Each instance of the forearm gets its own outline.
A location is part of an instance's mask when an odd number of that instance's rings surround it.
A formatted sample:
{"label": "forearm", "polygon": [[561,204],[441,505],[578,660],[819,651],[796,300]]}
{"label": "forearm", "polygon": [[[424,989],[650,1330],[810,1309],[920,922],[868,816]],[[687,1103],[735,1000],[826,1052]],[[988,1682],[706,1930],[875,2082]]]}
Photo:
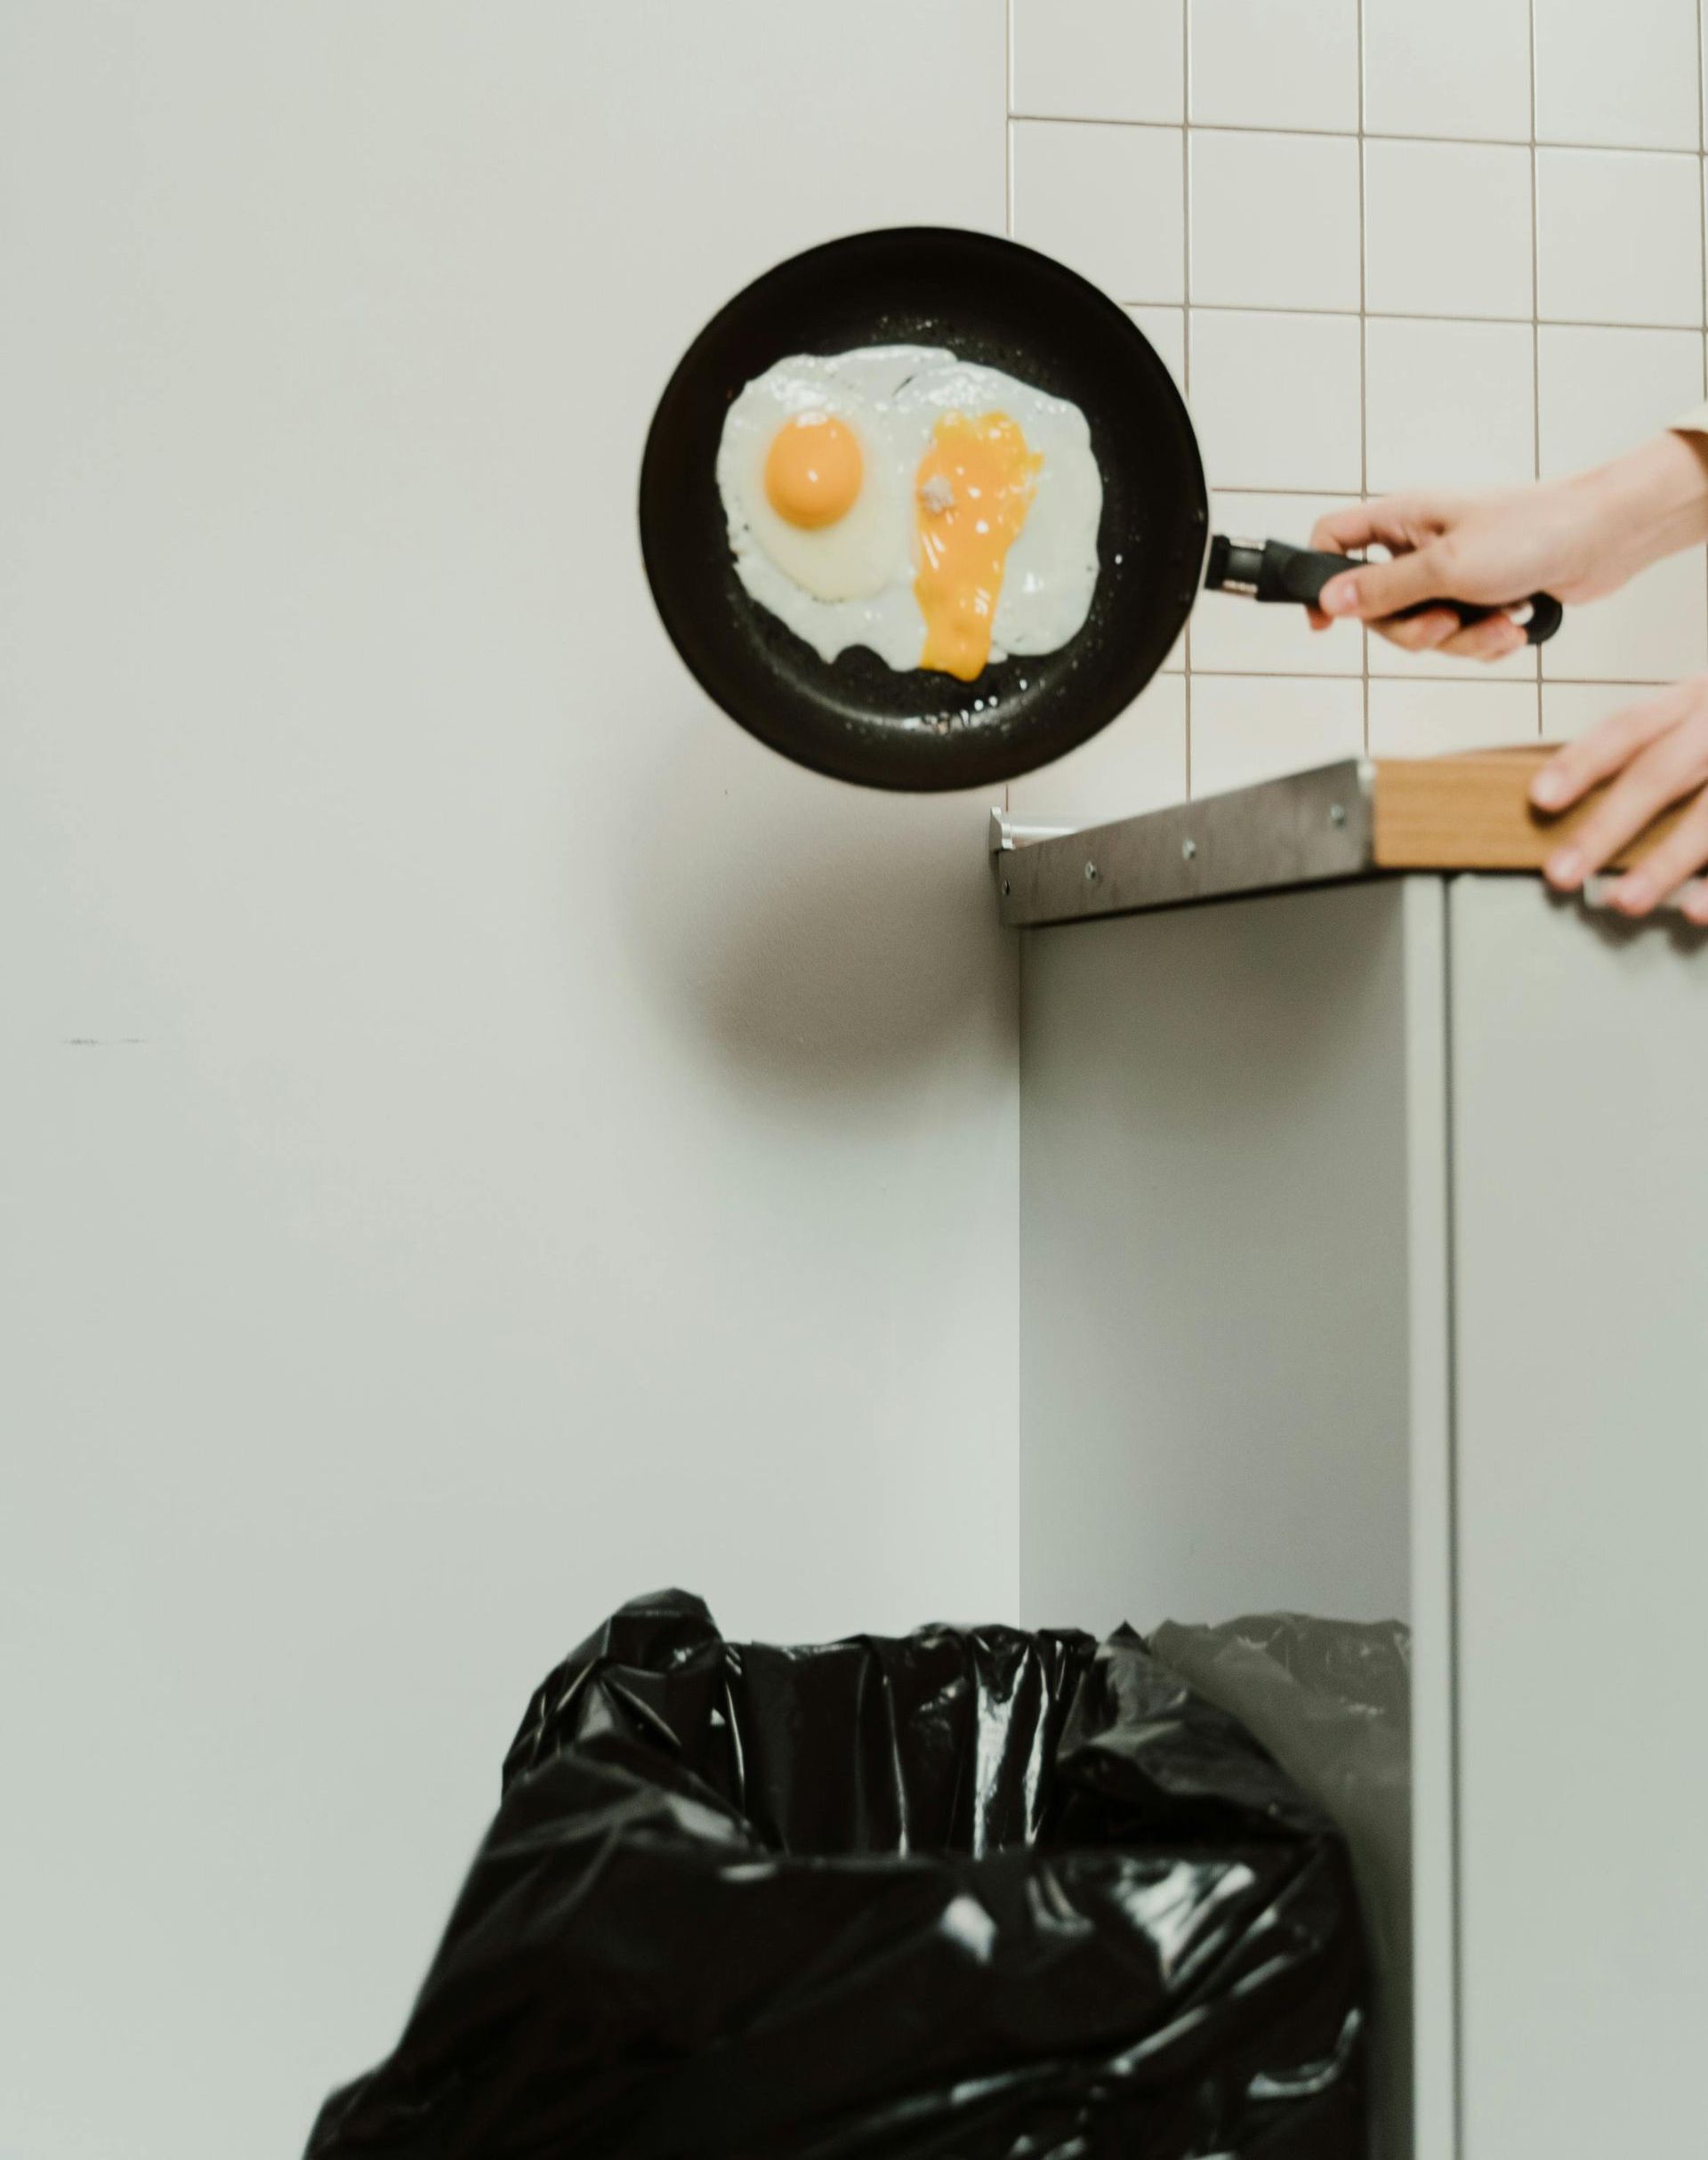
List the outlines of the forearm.
{"label": "forearm", "polygon": [[1615,571],[1621,581],[1667,556],[1708,541],[1708,435],[1691,429],[1673,429],[1646,442],[1635,449],[1584,473],[1569,485],[1583,491],[1591,504],[1604,569]]}

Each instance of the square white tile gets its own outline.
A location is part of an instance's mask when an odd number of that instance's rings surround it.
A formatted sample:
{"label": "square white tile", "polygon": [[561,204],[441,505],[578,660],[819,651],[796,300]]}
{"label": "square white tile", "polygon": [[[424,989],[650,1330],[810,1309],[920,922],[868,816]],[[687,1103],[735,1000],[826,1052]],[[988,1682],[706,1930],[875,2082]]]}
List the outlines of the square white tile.
{"label": "square white tile", "polygon": [[1529,149],[1495,145],[1372,141],[1366,144],[1366,305],[1374,312],[1529,319],[1533,310],[1532,174]]}
{"label": "square white tile", "polygon": [[1365,127],[1367,133],[1524,142],[1530,139],[1531,41],[1529,0],[1364,0]]}
{"label": "square white tile", "polygon": [[1601,462],[1658,432],[1702,401],[1704,395],[1704,341],[1696,332],[1543,325],[1539,331],[1538,367],[1542,470],[1544,475],[1566,474]]}
{"label": "square white tile", "polygon": [[1217,487],[1263,491],[1317,490],[1357,495],[1361,486],[1359,324],[1357,317],[1194,310],[1188,314],[1188,365],[1193,413],[1211,482]]}
{"label": "square white tile", "polygon": [[1543,681],[1664,682],[1708,671],[1708,564],[1698,547],[1650,567],[1615,595],[1567,609],[1562,629],[1543,650]]}
{"label": "square white tile", "polygon": [[1369,746],[1372,756],[1424,757],[1535,740],[1539,733],[1538,695],[1533,683],[1382,681],[1370,685]]}
{"label": "square white tile", "polygon": [[1534,0],[1536,135],[1541,141],[1696,150],[1700,142],[1697,0]]}
{"label": "square white tile", "polygon": [[1186,343],[1185,310],[1181,308],[1132,306],[1126,310],[1163,359],[1177,384],[1184,391],[1186,380]]}
{"label": "square white tile", "polygon": [[1529,324],[1474,323],[1413,318],[1373,318],[1366,324],[1366,449],[1369,487],[1373,493],[1509,484],[1535,477],[1534,333]]}
{"label": "square white tile", "polygon": [[1698,158],[1675,154],[1617,150],[1543,149],[1537,152],[1538,281],[1541,316],[1550,321],[1703,327],[1702,189]]}
{"label": "square white tile", "polygon": [[1190,133],[1190,238],[1189,298],[1193,303],[1324,310],[1356,310],[1360,305],[1358,169],[1355,138],[1192,129]]}
{"label": "square white tile", "polygon": [[1190,0],[1190,119],[1199,124],[1356,132],[1359,124],[1358,0]]}
{"label": "square white tile", "polygon": [[1087,743],[1051,765],[1018,778],[1009,787],[1011,816],[1035,823],[1096,824],[1184,801],[1187,783],[1185,681],[1179,675],[1158,676],[1126,711]]}
{"label": "square white tile", "polygon": [[[1213,672],[1356,676],[1362,673],[1363,634],[1359,626],[1338,624],[1326,632],[1313,633],[1304,609],[1282,603],[1261,604],[1233,595],[1206,592],[1194,609],[1189,633],[1191,666]],[[1317,519],[1331,505],[1325,497],[1220,490],[1212,499],[1212,530],[1241,540],[1282,539],[1306,546]]]}
{"label": "square white tile", "polygon": [[1076,119],[1179,123],[1184,118],[1185,74],[1180,0],[1011,0],[1011,105],[1017,114]]}
{"label": "square white tile", "polygon": [[1588,732],[1600,721],[1654,695],[1654,689],[1599,683],[1545,682],[1542,689],[1543,735],[1548,742],[1565,742]]}
{"label": "square white tile", "polygon": [[1195,799],[1362,754],[1364,732],[1364,686],[1361,680],[1221,676],[1193,673],[1190,726],[1191,792]]}
{"label": "square white tile", "polygon": [[1013,123],[1011,148],[1012,225],[1015,238],[1071,265],[1119,301],[1180,304],[1185,300],[1183,130],[1047,121]]}

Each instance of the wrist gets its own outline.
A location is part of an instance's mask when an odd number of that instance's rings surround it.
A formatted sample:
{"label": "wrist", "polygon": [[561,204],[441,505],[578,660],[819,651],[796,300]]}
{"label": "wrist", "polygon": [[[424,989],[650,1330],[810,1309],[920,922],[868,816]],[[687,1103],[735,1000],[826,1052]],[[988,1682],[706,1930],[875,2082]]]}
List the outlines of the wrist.
{"label": "wrist", "polygon": [[1577,497],[1600,568],[1615,571],[1621,581],[1666,556],[1708,539],[1708,439],[1692,433],[1672,430],[1565,484]]}

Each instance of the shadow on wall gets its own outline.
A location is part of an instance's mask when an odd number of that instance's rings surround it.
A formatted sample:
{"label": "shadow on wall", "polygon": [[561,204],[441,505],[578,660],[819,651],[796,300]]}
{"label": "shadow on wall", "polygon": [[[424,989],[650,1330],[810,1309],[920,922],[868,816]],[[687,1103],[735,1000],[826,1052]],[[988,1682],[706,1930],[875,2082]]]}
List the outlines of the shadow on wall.
{"label": "shadow on wall", "polygon": [[654,768],[643,815],[632,821],[641,851],[626,927],[645,977],[677,1027],[690,1021],[719,1055],[743,1074],[794,1090],[857,1089],[928,1066],[952,1043],[975,1060],[1009,1041],[1014,965],[996,921],[982,843],[989,804],[1000,793],[933,798],[877,794],[808,773],[750,739],[713,711],[688,705],[666,729],[669,749]]}

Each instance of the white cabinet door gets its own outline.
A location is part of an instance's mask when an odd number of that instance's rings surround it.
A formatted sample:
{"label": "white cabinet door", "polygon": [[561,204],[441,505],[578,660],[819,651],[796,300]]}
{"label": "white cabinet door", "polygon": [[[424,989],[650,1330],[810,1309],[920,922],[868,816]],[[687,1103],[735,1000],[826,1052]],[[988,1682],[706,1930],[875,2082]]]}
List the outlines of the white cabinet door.
{"label": "white cabinet door", "polygon": [[1708,942],[1677,932],[1590,923],[1528,881],[1462,877],[1449,886],[1462,1911],[1463,2160],[1588,2160],[1703,2153],[1702,2058],[1708,2043],[1708,1686],[1704,1678],[1708,1543]]}

